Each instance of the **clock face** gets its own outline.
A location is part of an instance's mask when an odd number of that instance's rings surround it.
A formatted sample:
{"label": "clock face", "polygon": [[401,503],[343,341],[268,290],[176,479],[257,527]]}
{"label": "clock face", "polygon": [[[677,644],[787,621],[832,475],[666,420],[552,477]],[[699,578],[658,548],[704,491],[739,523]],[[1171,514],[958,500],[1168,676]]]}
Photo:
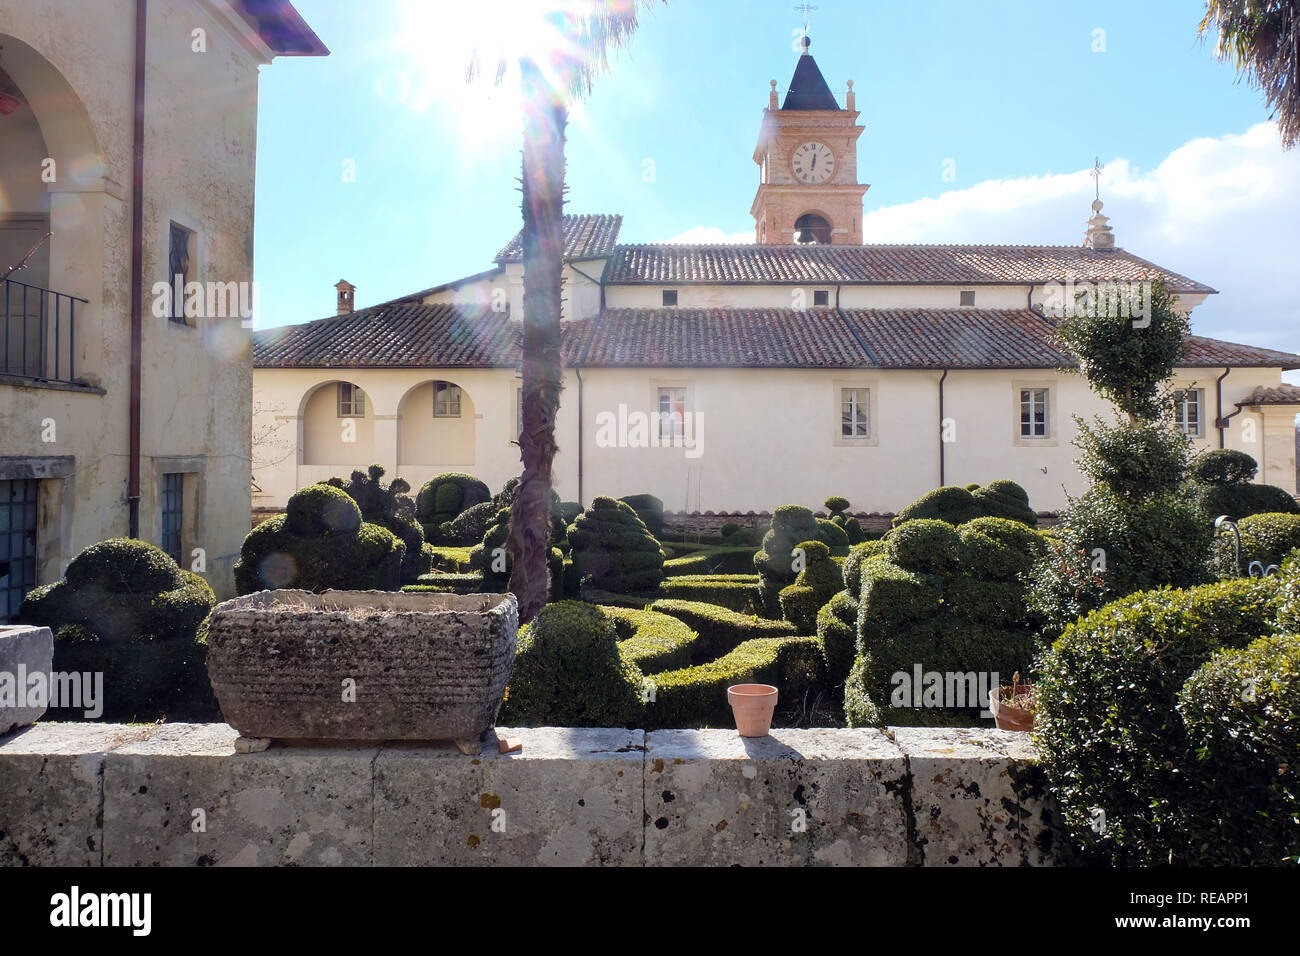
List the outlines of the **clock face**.
{"label": "clock face", "polygon": [[793,154],[792,163],[796,177],[804,183],[817,184],[827,181],[834,172],[835,164],[834,154],[827,145],[817,142],[807,142],[798,147]]}

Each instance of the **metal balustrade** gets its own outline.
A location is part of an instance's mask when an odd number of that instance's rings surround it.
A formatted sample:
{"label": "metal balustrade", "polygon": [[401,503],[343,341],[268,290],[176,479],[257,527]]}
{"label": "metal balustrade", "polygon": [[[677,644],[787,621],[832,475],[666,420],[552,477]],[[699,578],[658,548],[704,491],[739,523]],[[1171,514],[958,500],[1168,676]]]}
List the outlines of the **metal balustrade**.
{"label": "metal balustrade", "polygon": [[0,374],[71,383],[76,381],[76,306],[89,300],[9,279],[4,279],[0,299]]}

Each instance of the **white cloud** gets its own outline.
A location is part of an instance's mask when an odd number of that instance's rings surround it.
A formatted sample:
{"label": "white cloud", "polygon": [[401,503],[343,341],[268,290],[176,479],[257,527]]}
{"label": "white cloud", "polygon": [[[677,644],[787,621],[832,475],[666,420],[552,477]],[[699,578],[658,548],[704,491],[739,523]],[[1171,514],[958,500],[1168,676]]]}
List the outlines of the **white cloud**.
{"label": "white cloud", "polygon": [[[1295,263],[1300,260],[1300,151],[1282,152],[1274,124],[1262,122],[1243,134],[1192,140],[1172,152],[1154,170],[1144,171],[1122,157],[1107,161],[1102,178],[1102,197],[1119,247],[1220,290],[1192,313],[1197,334],[1300,353],[1300,308],[1294,303]],[[872,211],[864,216],[864,242],[1037,243],[1075,245],[1081,243],[1093,196],[1093,181],[1087,170],[981,183],[966,189]],[[1300,382],[1300,375],[1291,372],[1286,378]]]}
{"label": "white cloud", "polygon": [[744,232],[728,233],[717,227],[705,226],[697,226],[663,242],[683,244],[752,244],[755,240],[754,232],[750,230]]}

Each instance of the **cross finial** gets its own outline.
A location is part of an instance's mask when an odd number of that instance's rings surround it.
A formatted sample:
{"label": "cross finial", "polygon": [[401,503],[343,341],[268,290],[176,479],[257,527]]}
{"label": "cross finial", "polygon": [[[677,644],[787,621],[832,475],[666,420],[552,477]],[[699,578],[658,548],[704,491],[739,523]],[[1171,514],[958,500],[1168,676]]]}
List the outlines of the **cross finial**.
{"label": "cross finial", "polygon": [[803,29],[804,34],[807,35],[809,31],[809,25],[810,21],[809,16],[811,11],[817,9],[816,6],[806,2],[794,8],[796,12],[802,13],[804,22]]}
{"label": "cross finial", "polygon": [[1105,166],[1099,162],[1099,157],[1095,157],[1094,166],[1090,173],[1095,182],[1095,199],[1099,202],[1099,186],[1101,173]]}

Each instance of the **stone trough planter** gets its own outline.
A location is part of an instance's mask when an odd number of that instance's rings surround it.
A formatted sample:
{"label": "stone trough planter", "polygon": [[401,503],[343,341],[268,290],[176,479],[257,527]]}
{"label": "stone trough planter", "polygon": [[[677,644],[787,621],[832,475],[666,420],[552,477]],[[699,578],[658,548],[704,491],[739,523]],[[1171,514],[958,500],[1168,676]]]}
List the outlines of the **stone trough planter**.
{"label": "stone trough planter", "polygon": [[209,616],[207,670],[225,720],[247,739],[453,740],[464,753],[478,753],[482,736],[494,726],[514,660],[518,626],[518,604],[513,594],[403,594],[396,591],[261,591],[219,604]]}
{"label": "stone trough planter", "polygon": [[29,691],[30,675],[40,673],[48,677],[52,673],[53,639],[50,628],[24,625],[0,625],[0,736],[7,734],[12,729],[34,723],[43,716],[47,708],[47,699],[32,700]]}

